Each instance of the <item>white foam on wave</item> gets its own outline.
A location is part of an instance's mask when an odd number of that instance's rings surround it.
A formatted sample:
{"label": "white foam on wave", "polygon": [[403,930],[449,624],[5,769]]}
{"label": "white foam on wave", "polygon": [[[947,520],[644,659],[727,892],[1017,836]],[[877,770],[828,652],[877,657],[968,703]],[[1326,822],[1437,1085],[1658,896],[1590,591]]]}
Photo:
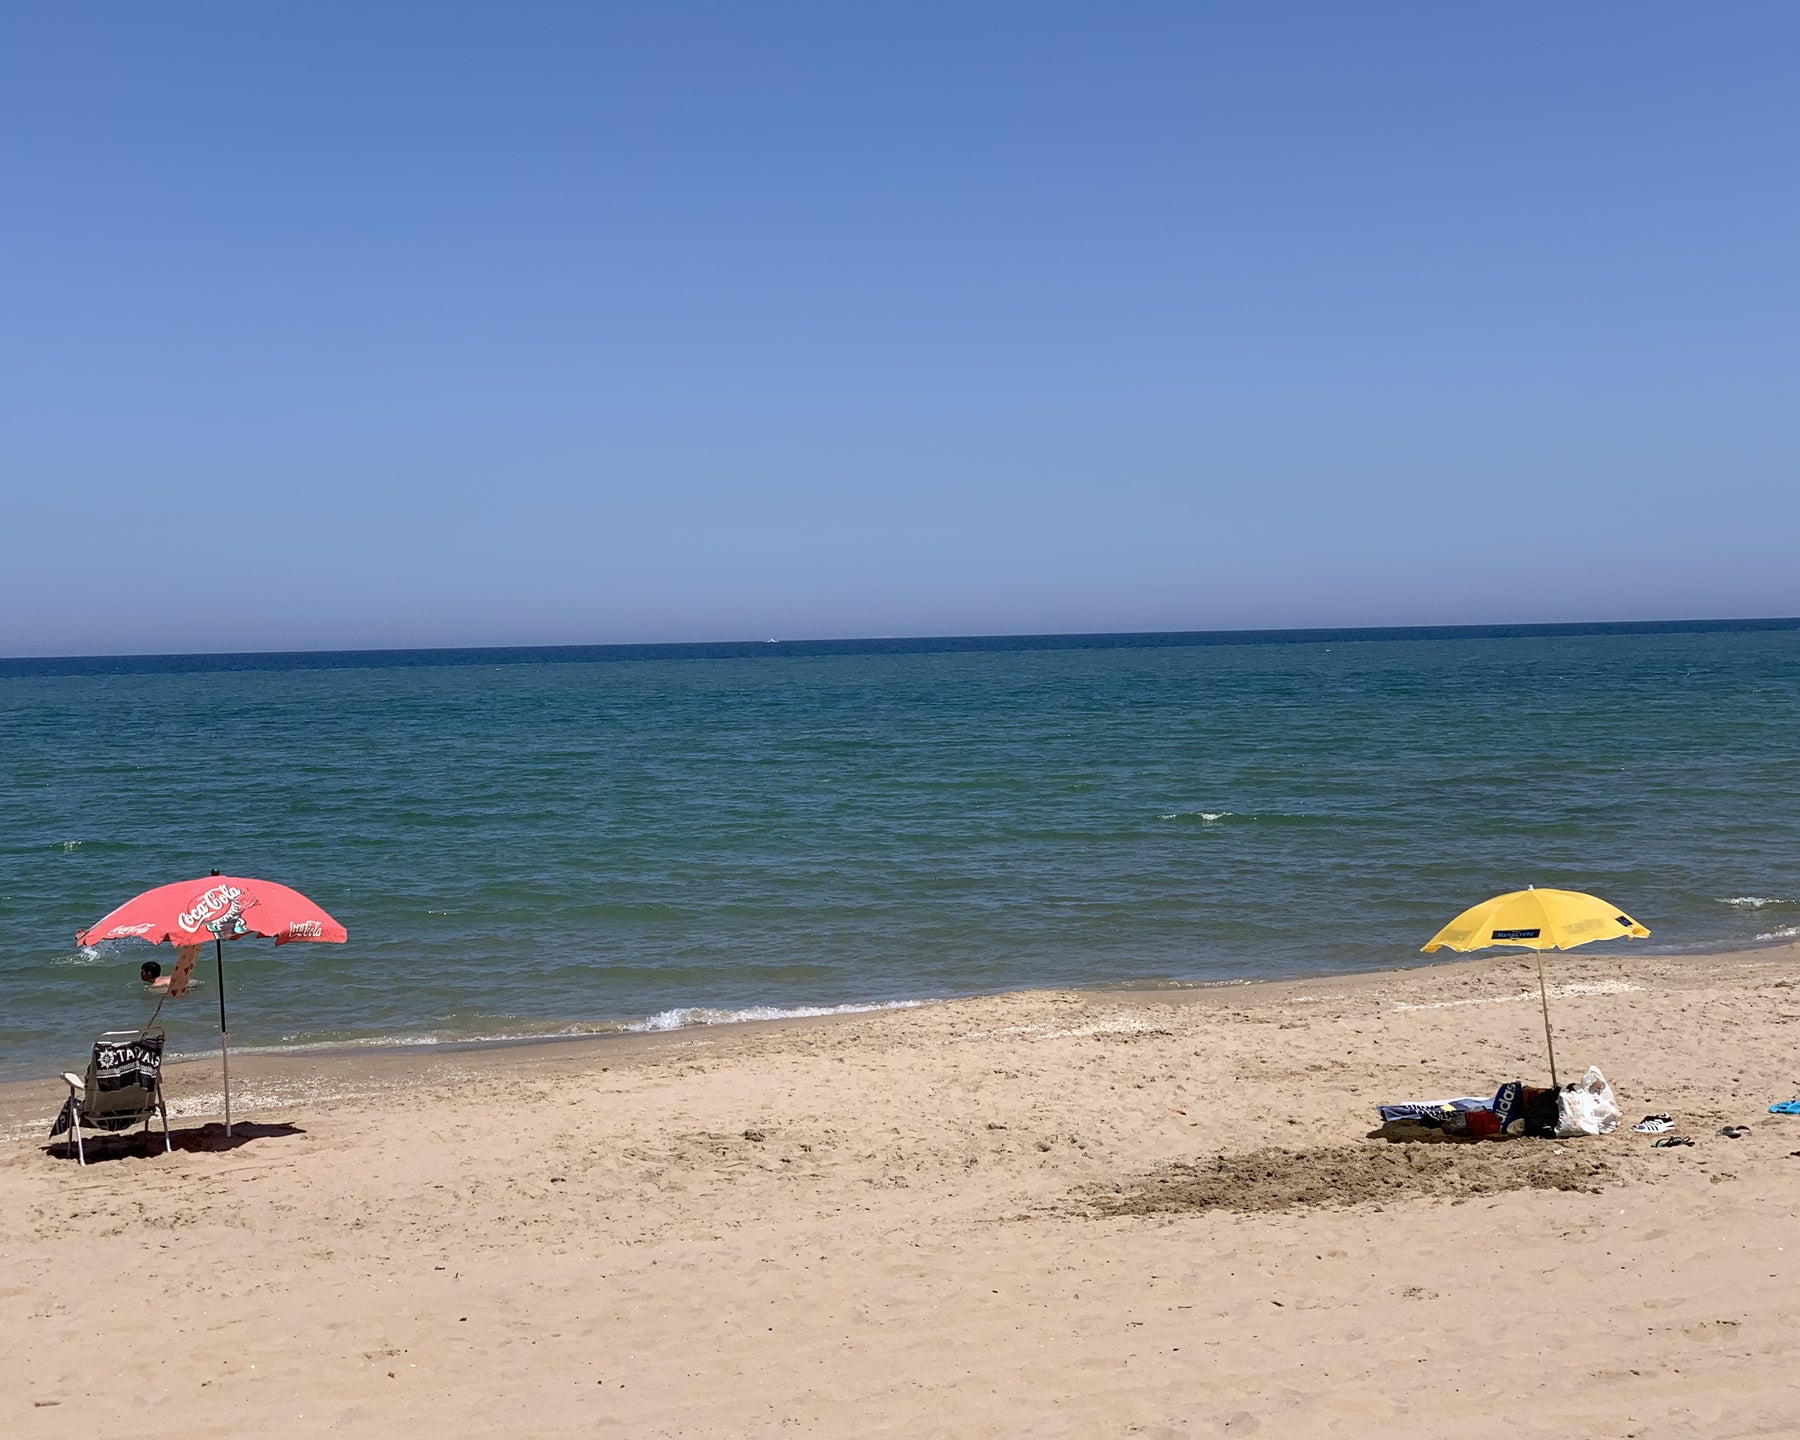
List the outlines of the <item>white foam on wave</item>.
{"label": "white foam on wave", "polygon": [[1162,813],[1159,818],[1165,820],[1174,820],[1186,818],[1196,818],[1207,824],[1216,823],[1232,816],[1234,812],[1211,812],[1200,810],[1188,810]]}
{"label": "white foam on wave", "polygon": [[[313,1041],[287,1041],[258,1045],[232,1045],[232,1054],[303,1054],[365,1049],[407,1048],[445,1044],[443,1037],[427,1035],[388,1035]],[[221,1054],[218,1048],[168,1053],[169,1061],[217,1060]]]}
{"label": "white foam on wave", "polygon": [[1756,939],[1767,941],[1800,938],[1800,924],[1757,935]]}
{"label": "white foam on wave", "polygon": [[[629,1033],[656,1033],[753,1021],[823,1017],[916,1008],[932,1003],[923,999],[822,1006],[781,1007],[762,1005],[730,1010],[701,1007],[677,1007],[634,1021],[603,1021],[571,1024],[550,1029],[535,1029],[476,1034],[394,1034],[314,1040],[289,1039],[261,1045],[233,1045],[234,1054],[314,1054],[362,1050],[405,1049],[445,1046],[476,1047],[538,1041],[592,1038]],[[170,1061],[218,1060],[218,1048],[169,1053]]]}
{"label": "white foam on wave", "polygon": [[770,1020],[809,1018],[915,1008],[930,1003],[922,1000],[903,1000],[890,1002],[844,1004],[835,1006],[799,1006],[795,1007],[753,1006],[730,1010],[701,1007],[679,1007],[666,1010],[620,1028],[633,1033],[663,1032],[695,1027]]}
{"label": "white foam on wave", "polygon": [[1771,906],[1781,906],[1795,903],[1786,899],[1751,896],[1719,898],[1716,903],[1744,909],[1759,909]]}

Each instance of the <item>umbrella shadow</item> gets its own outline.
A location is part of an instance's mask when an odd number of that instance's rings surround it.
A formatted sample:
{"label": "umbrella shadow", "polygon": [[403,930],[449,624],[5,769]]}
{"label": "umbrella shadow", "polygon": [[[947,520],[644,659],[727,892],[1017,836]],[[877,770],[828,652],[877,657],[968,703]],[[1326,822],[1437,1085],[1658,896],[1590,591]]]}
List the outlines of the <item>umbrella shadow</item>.
{"label": "umbrella shadow", "polygon": [[[194,1127],[170,1129],[169,1142],[174,1152],[200,1154],[230,1152],[257,1141],[306,1135],[304,1128],[288,1122],[268,1123],[236,1121],[229,1138],[221,1121]],[[153,1127],[147,1137],[141,1129],[115,1134],[84,1134],[83,1144],[88,1165],[131,1159],[156,1159],[164,1154],[160,1128]],[[44,1153],[57,1160],[75,1158],[72,1141],[66,1132],[44,1146]]]}

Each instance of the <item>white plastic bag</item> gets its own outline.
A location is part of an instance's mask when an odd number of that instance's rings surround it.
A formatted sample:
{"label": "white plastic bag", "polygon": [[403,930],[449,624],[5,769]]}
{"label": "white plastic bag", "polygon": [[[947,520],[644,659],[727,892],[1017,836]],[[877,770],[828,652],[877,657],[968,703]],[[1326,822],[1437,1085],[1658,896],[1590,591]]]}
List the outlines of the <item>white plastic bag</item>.
{"label": "white plastic bag", "polygon": [[1614,1132],[1622,1118],[1622,1113],[1604,1076],[1598,1067],[1590,1067],[1580,1082],[1568,1085],[1558,1092],[1558,1121],[1556,1135],[1563,1138],[1584,1135],[1600,1135]]}

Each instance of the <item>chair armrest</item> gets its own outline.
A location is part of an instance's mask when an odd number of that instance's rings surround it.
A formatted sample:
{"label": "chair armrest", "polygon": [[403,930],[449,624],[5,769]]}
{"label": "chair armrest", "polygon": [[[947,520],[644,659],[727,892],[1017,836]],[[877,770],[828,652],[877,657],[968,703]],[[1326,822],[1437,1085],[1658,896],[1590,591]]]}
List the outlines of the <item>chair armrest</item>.
{"label": "chair armrest", "polygon": [[85,1089],[85,1079],[73,1072],[62,1072],[61,1077],[69,1086],[72,1091],[79,1092]]}

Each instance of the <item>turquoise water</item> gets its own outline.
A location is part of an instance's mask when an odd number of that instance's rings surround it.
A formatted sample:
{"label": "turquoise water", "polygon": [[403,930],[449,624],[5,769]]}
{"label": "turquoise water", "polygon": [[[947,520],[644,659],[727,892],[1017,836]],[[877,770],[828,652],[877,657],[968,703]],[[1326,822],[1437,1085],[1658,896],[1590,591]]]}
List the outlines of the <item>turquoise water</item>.
{"label": "turquoise water", "polygon": [[[561,655],[264,657],[251,661],[0,664],[0,1076],[36,1073],[75,1061],[94,1031],[147,1015],[137,964],[171,954],[128,941],[80,952],[71,935],[140,888],[218,868],[296,885],[350,928],[343,947],[238,942],[226,951],[234,1045],[281,1045],[499,1037],[1067,984],[1228,980],[1406,964],[1441,923],[1486,894],[1537,882],[1598,891],[1652,926],[1655,948],[1744,943],[1800,927],[1800,629],[1694,633],[1498,635],[1236,644],[1114,641],[1097,648],[780,647]],[[209,970],[196,996],[166,1009],[173,1049],[202,1050],[217,1020]]]}

